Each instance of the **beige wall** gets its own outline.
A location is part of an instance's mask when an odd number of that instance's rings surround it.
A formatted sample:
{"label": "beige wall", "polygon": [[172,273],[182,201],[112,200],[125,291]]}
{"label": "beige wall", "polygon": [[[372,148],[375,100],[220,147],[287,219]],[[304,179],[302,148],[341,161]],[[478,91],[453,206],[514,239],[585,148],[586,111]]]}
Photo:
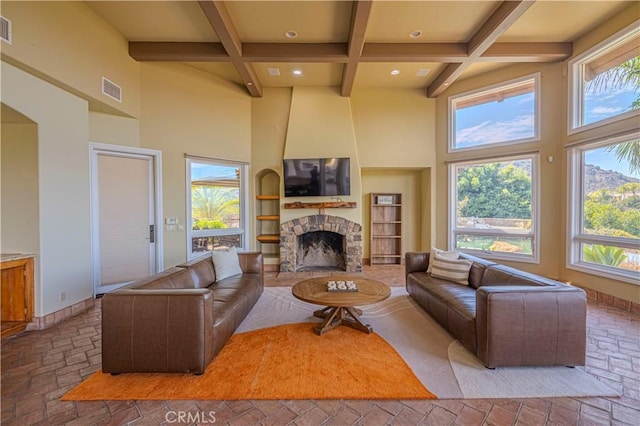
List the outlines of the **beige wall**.
{"label": "beige wall", "polygon": [[[541,65],[541,66],[527,64],[509,67],[456,83],[438,99],[437,115],[438,119],[437,169],[438,183],[436,198],[436,223],[440,224],[437,229],[436,242],[437,247],[448,247],[448,176],[447,162],[531,152],[539,152],[540,180],[540,228],[539,232],[540,260],[539,264],[510,262],[504,262],[532,272],[558,278],[561,258],[561,248],[556,241],[562,231],[560,199],[561,187],[558,183],[562,169],[562,148],[558,142],[559,137],[558,130],[563,125],[562,116],[562,102],[558,102],[558,94],[562,92],[561,64]],[[541,125],[539,141],[456,153],[447,153],[448,141],[448,97],[460,93],[495,84],[515,78],[532,74],[540,72],[540,80],[542,86],[540,100]],[[547,160],[548,156],[554,157],[552,163]]]}
{"label": "beige wall", "polygon": [[[290,159],[303,158],[350,157],[351,176],[351,194],[347,196],[340,196],[342,200],[356,202],[356,209],[330,209],[326,210],[327,215],[340,216],[362,225],[362,206],[360,202],[362,190],[359,162],[353,124],[351,107],[349,98],[340,96],[335,88],[298,87],[293,89],[287,132],[284,150],[284,158]],[[318,213],[314,210],[304,209],[287,209],[281,208],[281,223],[294,219]],[[288,197],[283,202],[306,202],[331,201],[330,197]]]}
{"label": "beige wall", "polygon": [[[640,304],[640,286],[577,271],[567,268],[567,255],[566,250],[562,250],[560,254],[561,259],[559,273],[563,280],[572,282],[578,285],[634,302]],[[576,133],[567,136],[567,121],[566,108],[568,96],[568,79],[564,78],[563,96],[565,108],[562,114],[563,119],[559,139],[564,145],[602,138],[612,135],[640,128],[640,122],[637,117],[630,118],[615,123]],[[640,9],[636,2],[603,25],[591,31],[574,43],[574,56],[578,55],[640,19]],[[561,233],[559,237],[560,246],[564,248],[567,244],[567,202],[559,203],[561,221]],[[567,164],[565,151],[561,163],[561,173],[560,200],[567,200]],[[566,61],[563,65],[563,70],[568,70]]]}
{"label": "beige wall", "polygon": [[[7,61],[61,87],[91,102],[92,109],[104,110],[113,113],[124,114],[137,117],[140,111],[139,80],[139,64],[128,55],[128,41],[94,12],[85,2],[54,2],[2,1],[2,15],[12,21],[13,44],[2,44],[2,59]],[[120,86],[123,92],[122,104],[103,95],[101,88],[103,76]]]}
{"label": "beige wall", "polygon": [[421,250],[423,236],[422,229],[425,224],[428,228],[429,223],[423,223],[423,218],[429,216],[427,212],[423,212],[423,201],[425,193],[423,178],[424,170],[410,169],[362,169],[362,203],[364,207],[363,246],[363,258],[370,258],[370,211],[371,205],[370,194],[379,192],[386,193],[402,193],[402,255],[409,251],[417,251]]}
{"label": "beige wall", "polygon": [[138,119],[124,117],[103,113],[90,111],[89,116],[89,141],[95,142],[133,147],[139,147],[140,143],[140,132]]}
{"label": "beige wall", "polygon": [[[515,154],[521,152],[540,151],[540,190],[541,194],[539,243],[540,247],[540,264],[508,262],[515,267],[567,281],[628,300],[640,303],[640,290],[637,285],[578,272],[566,268],[567,202],[567,162],[565,144],[614,134],[639,127],[637,118],[624,120],[611,125],[569,136],[567,134],[567,61],[559,64],[526,64],[512,66],[479,76],[456,82],[437,99],[437,177],[439,184],[436,191],[436,223],[440,224],[436,233],[436,244],[440,247],[447,247],[447,217],[448,213],[447,194],[447,162],[471,159],[475,156],[484,158],[496,155]],[[447,103],[450,96],[529,74],[535,72],[541,72],[541,137],[539,142],[451,154],[447,153],[448,140]],[[575,56],[638,19],[640,11],[635,4],[613,18],[608,24],[594,30],[576,42]],[[552,163],[547,160],[548,156],[554,157]]]}
{"label": "beige wall", "polygon": [[435,116],[436,100],[425,97],[424,90],[359,89],[351,96],[351,101],[359,159],[361,167],[425,167],[436,165],[435,157],[436,139],[435,135],[436,123]]}
{"label": "beige wall", "polygon": [[0,164],[1,175],[0,182],[0,192],[2,196],[0,218],[1,216],[0,247],[2,253],[39,253],[38,162],[38,129],[36,123],[10,123],[2,122],[1,129],[0,152],[1,157]]}
{"label": "beige wall", "polygon": [[[163,154],[163,201],[164,217],[176,217],[181,225],[189,226],[186,216],[186,183],[185,154],[221,159],[250,162],[251,158],[251,99],[243,89],[190,67],[177,64],[145,63],[141,65],[142,112],[140,123],[140,147],[161,150]],[[186,230],[164,233],[164,259],[165,269],[186,259]]]}
{"label": "beige wall", "polygon": [[[88,108],[87,102],[2,61],[2,102],[37,123],[38,131],[38,193],[40,241],[37,260],[40,267],[39,285],[35,288],[35,316],[43,316],[91,297],[93,292],[89,210],[90,206],[89,197]],[[60,301],[60,292],[66,292],[66,301]]]}

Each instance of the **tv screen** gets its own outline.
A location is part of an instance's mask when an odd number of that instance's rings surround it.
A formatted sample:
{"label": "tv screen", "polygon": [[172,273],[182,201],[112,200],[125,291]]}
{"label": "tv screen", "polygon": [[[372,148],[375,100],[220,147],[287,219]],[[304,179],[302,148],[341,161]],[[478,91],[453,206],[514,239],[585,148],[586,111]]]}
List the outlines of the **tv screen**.
{"label": "tv screen", "polygon": [[284,175],[285,197],[322,196],[331,196],[350,195],[350,158],[318,158],[316,159],[284,159]]}

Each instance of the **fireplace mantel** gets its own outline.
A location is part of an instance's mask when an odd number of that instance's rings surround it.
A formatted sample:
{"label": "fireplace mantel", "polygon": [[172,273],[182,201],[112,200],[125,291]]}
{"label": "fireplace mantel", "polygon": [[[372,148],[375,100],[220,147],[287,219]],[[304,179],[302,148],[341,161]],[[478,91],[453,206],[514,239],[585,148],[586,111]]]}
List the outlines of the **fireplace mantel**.
{"label": "fireplace mantel", "polygon": [[356,202],[318,202],[312,203],[296,202],[291,203],[285,203],[284,206],[285,209],[312,209],[339,208],[356,208]]}

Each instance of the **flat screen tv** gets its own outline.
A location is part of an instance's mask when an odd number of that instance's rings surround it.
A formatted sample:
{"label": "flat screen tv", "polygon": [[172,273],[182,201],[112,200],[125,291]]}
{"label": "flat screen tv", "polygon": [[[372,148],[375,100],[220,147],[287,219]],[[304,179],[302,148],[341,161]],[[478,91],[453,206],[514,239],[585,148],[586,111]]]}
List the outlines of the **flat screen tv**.
{"label": "flat screen tv", "polygon": [[331,196],[350,195],[350,158],[317,158],[315,159],[284,159],[284,175],[285,197],[324,196]]}

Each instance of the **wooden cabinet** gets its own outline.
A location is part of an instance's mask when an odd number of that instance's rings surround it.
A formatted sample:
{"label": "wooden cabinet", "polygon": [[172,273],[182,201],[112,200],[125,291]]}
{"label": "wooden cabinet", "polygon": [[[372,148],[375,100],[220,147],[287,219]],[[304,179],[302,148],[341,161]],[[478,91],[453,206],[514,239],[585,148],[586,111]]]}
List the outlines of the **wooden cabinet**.
{"label": "wooden cabinet", "polygon": [[4,338],[23,331],[33,318],[34,267],[34,256],[3,255],[1,263],[1,275],[0,279],[1,287],[1,306],[0,310],[1,322],[1,337]]}
{"label": "wooden cabinet", "polygon": [[377,264],[402,264],[402,195],[398,193],[371,193],[370,232],[370,262],[372,265]]}

